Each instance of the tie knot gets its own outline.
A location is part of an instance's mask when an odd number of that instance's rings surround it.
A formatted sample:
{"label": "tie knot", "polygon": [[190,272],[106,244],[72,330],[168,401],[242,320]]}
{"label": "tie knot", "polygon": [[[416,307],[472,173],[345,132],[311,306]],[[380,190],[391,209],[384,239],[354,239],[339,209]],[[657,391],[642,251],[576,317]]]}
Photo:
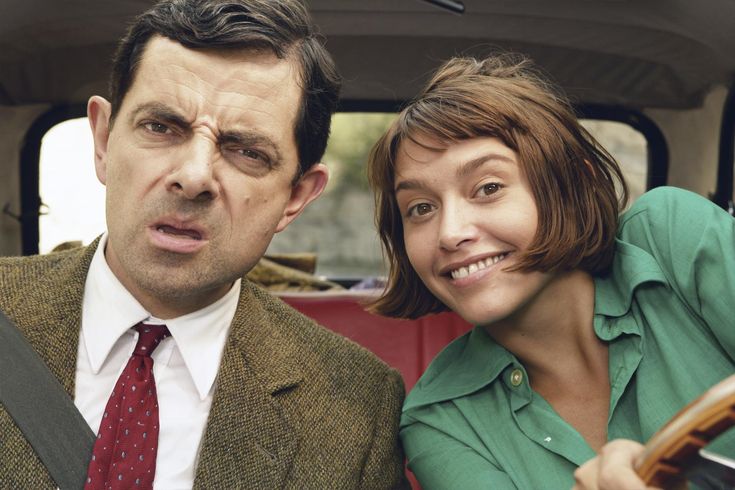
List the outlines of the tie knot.
{"label": "tie knot", "polygon": [[162,340],[171,335],[166,325],[154,325],[139,323],[134,327],[139,333],[139,337],[133,353],[134,355],[145,356],[150,356],[153,351]]}

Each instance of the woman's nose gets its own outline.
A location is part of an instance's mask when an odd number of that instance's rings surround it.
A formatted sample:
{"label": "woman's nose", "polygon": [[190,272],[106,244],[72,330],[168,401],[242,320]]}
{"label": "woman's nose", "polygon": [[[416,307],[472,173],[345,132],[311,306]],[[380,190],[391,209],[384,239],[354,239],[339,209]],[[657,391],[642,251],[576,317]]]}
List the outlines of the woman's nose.
{"label": "woman's nose", "polygon": [[471,211],[462,207],[454,206],[445,206],[442,214],[439,235],[439,244],[440,248],[449,251],[457,250],[465,244],[473,242],[477,237],[477,229]]}

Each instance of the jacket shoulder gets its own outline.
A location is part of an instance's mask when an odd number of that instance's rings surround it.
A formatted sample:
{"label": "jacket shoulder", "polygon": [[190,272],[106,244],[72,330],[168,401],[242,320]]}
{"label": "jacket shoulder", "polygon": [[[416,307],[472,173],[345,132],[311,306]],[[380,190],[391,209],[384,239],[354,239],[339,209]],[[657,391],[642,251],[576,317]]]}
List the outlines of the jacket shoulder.
{"label": "jacket shoulder", "polygon": [[62,252],[45,255],[41,255],[14,257],[4,257],[0,258],[0,296],[4,301],[23,294],[24,288],[31,287],[40,279],[59,264],[70,256],[80,254],[78,250]]}
{"label": "jacket shoulder", "polygon": [[254,285],[248,283],[247,287],[252,288],[270,318],[271,323],[278,326],[282,334],[291,339],[293,348],[298,351],[305,366],[318,366],[336,375],[347,375],[354,381],[362,380],[373,383],[394,376],[400,377],[397,371],[386,364],[373,353],[355,342],[319,324],[278,298]]}

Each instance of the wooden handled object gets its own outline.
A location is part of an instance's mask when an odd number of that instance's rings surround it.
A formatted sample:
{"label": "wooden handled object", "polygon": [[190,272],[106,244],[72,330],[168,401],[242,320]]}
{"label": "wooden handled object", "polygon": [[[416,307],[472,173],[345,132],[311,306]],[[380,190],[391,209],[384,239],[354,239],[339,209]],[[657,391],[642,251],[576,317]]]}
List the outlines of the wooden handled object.
{"label": "wooden handled object", "polygon": [[[701,449],[726,430],[735,425],[735,374],[718,383],[685,407],[655,434],[651,438],[646,445],[645,449],[636,462],[636,470],[647,485],[668,489],[686,488],[687,469],[702,461]],[[728,468],[724,472],[725,476],[735,471]]]}

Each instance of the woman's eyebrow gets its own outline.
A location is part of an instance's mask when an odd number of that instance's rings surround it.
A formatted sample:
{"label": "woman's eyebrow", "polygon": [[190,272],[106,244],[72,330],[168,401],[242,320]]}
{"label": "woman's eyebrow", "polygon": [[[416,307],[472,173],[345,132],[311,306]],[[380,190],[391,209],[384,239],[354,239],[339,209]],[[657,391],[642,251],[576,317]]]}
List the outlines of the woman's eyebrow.
{"label": "woman's eyebrow", "polygon": [[457,178],[465,177],[486,164],[500,164],[500,166],[504,166],[508,164],[516,164],[515,160],[512,158],[502,154],[494,152],[488,153],[462,163],[458,166],[455,173]]}
{"label": "woman's eyebrow", "polygon": [[[500,167],[513,164],[517,162],[512,158],[502,154],[494,152],[490,152],[462,163],[456,169],[455,174],[457,178],[461,178],[470,174],[479,168],[486,165],[491,165],[496,167]],[[404,190],[420,189],[425,186],[418,180],[410,179],[408,180],[401,180],[397,182],[394,189],[394,193]]]}
{"label": "woman's eyebrow", "polygon": [[405,190],[418,189],[424,187],[419,181],[415,180],[401,180],[395,185],[394,193],[398,193],[400,191]]}

